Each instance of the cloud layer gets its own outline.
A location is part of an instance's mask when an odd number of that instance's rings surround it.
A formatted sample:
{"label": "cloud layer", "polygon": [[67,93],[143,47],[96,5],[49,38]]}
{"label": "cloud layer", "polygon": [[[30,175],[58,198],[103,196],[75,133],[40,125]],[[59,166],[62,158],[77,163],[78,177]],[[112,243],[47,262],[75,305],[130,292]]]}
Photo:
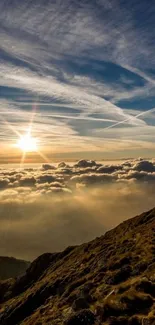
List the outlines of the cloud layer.
{"label": "cloud layer", "polygon": [[1,225],[0,234],[0,255],[11,255],[22,258],[28,259],[32,259],[44,252],[61,250],[69,245],[78,244],[92,239],[97,236],[101,235],[108,229],[115,226],[122,221],[154,206],[155,170],[155,161],[151,161],[139,159],[127,161],[117,164],[101,164],[94,161],[90,161],[82,160],[71,166],[63,162],[55,166],[44,164],[38,168],[27,168],[19,169],[11,168],[5,169],[1,168],[0,173],[0,221]]}

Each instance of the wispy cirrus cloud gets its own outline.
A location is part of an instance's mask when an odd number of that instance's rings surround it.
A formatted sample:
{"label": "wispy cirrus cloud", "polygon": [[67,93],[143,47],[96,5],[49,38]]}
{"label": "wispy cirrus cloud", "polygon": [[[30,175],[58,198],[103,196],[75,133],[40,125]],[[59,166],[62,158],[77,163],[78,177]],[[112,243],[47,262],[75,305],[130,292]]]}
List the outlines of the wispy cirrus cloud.
{"label": "wispy cirrus cloud", "polygon": [[[123,146],[124,140],[128,141],[128,146],[132,149],[131,141],[142,143],[144,148],[149,144],[153,147],[154,139],[150,137],[154,132],[154,123],[150,128],[149,109],[155,108],[154,86],[154,44],[152,34],[155,13],[153,6],[144,0],[136,2],[124,3],[124,1],[113,0],[108,3],[104,0],[88,2],[84,0],[80,2],[75,0],[59,1],[52,3],[41,0],[24,2],[12,1],[1,1],[0,6],[0,113],[1,122],[4,118],[17,129],[24,132],[29,122],[33,103],[38,103],[33,124],[34,133],[48,139],[49,147],[51,143],[58,146],[62,140],[62,147],[66,146],[66,150],[74,149],[73,142],[79,151],[87,150],[87,143],[92,143],[92,150],[104,152],[104,148],[112,141],[115,132],[117,139],[121,134],[119,146]],[[6,128],[2,122],[1,131],[1,142],[5,141],[9,143],[12,136],[11,129]],[[137,114],[131,114],[132,109],[138,112],[148,111],[145,117]],[[143,131],[148,130],[149,136],[144,139],[141,135]],[[103,141],[107,141],[107,145],[100,146],[100,139],[102,134]],[[110,144],[109,151],[113,150]],[[105,132],[106,127],[110,130]]]}

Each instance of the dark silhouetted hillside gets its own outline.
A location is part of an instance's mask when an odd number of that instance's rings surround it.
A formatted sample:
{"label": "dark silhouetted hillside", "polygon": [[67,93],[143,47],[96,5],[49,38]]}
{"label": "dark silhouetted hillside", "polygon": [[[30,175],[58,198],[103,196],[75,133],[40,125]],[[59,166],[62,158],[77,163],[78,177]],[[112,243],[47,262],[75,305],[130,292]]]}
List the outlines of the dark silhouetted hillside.
{"label": "dark silhouetted hillside", "polygon": [[140,324],[147,325],[151,325],[155,324],[155,209],[134,218],[126,221],[107,233],[103,236],[92,241],[76,247],[69,247],[63,252],[53,254],[48,253],[41,256],[32,263],[24,275],[15,280],[11,279],[0,283],[0,325],[14,325],[18,324],[27,325],[39,325],[43,324],[52,325],[109,325],[136,325]]}
{"label": "dark silhouetted hillside", "polygon": [[10,257],[0,256],[0,280],[4,280],[9,278],[16,277],[23,274],[26,270],[30,264],[30,262],[27,262],[23,260],[19,260],[12,257]]}

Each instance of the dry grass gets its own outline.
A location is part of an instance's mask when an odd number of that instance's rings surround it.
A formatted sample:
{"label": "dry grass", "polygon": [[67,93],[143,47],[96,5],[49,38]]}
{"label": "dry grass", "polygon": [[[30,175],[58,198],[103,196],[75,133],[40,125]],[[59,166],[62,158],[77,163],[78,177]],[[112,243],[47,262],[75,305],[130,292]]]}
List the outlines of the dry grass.
{"label": "dry grass", "polygon": [[90,324],[99,325],[105,324],[118,325],[125,325],[154,324],[155,318],[155,260],[154,256],[155,250],[155,210],[152,210],[147,213],[124,222],[113,230],[87,244],[76,247],[69,247],[63,253],[49,254],[44,254],[32,263],[25,275],[16,280],[10,280],[0,283],[0,325],[14,325],[18,324],[25,325],[60,325],[64,324],[71,325],[92,325]]}

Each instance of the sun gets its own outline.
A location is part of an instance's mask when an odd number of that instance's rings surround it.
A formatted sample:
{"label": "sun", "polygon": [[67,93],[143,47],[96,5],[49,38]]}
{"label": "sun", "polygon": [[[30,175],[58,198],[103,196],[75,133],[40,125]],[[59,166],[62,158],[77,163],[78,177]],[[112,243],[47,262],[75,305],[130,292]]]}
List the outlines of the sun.
{"label": "sun", "polygon": [[28,131],[28,133],[20,137],[20,138],[17,142],[17,147],[23,151],[24,152],[33,152],[37,151],[37,140],[31,136],[31,135]]}

